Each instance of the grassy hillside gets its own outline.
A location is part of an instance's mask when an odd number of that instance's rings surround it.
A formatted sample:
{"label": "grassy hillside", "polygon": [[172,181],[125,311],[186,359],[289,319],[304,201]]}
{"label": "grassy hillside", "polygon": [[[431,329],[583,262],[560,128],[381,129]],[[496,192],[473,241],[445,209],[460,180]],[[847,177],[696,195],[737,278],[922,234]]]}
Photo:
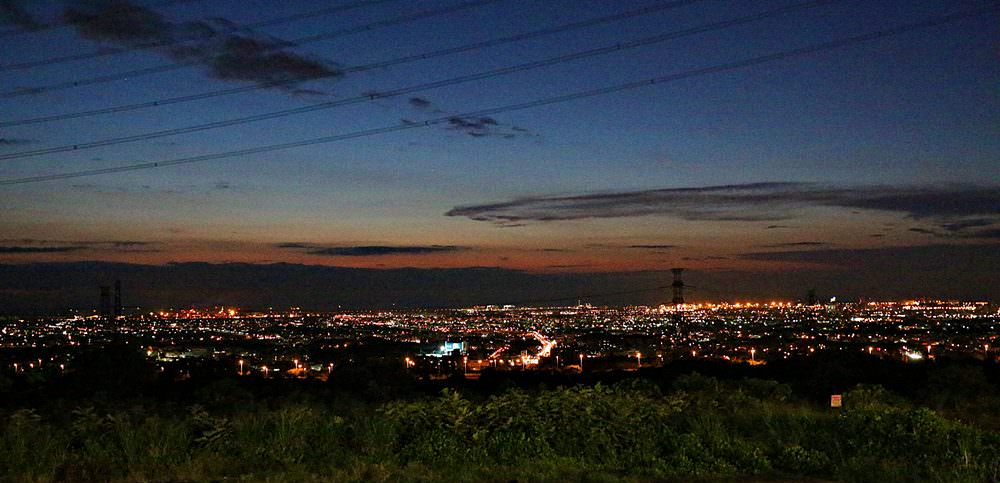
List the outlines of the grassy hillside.
{"label": "grassy hillside", "polygon": [[374,402],[348,397],[291,393],[275,398],[259,398],[230,379],[208,384],[191,397],[166,401],[137,397],[122,399],[99,394],[86,399],[47,400],[39,408],[23,407],[6,411],[0,446],[0,479],[7,481],[505,481],[690,481],[793,479],[859,481],[997,481],[1000,477],[1000,433],[953,420],[876,386],[860,386],[844,395],[845,408],[835,410],[796,397],[788,385],[757,379],[724,381],[695,374],[677,378],[668,388],[636,379],[615,384],[549,389],[512,389],[489,396],[446,389],[439,395]]}

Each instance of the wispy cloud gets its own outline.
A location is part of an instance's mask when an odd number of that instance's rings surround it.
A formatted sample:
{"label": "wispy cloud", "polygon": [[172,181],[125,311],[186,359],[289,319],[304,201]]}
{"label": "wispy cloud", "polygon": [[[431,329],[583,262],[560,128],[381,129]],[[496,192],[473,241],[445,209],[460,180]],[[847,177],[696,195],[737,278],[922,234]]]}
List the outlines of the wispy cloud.
{"label": "wispy cloud", "polygon": [[760,247],[765,248],[780,248],[797,247],[820,246],[826,246],[831,245],[830,243],[813,241],[799,241],[797,242],[788,242],[764,245],[760,245]]}
{"label": "wispy cloud", "polygon": [[101,194],[138,194],[145,196],[152,194],[181,195],[208,195],[241,190],[248,188],[223,180],[213,182],[206,182],[198,184],[172,184],[156,185],[144,184],[136,185],[126,184],[80,183],[71,184],[70,187],[76,190]]}
{"label": "wispy cloud", "polygon": [[[10,239],[0,240],[0,244],[7,244],[8,246],[0,247],[0,253],[57,253],[90,250],[124,252],[134,253],[138,252],[147,253],[161,252],[160,243],[148,241],[122,240],[59,240],[24,238],[22,239]],[[10,251],[3,252],[4,247]]]}
{"label": "wispy cloud", "polygon": [[31,254],[54,253],[63,253],[77,251],[85,249],[83,246],[0,246],[0,254]]}
{"label": "wispy cloud", "polygon": [[729,257],[721,256],[706,256],[702,257],[682,257],[681,259],[685,261],[710,261],[729,260]]}
{"label": "wispy cloud", "polygon": [[0,24],[11,24],[27,30],[38,30],[45,25],[33,17],[22,5],[28,2],[16,0],[0,0]]}
{"label": "wispy cloud", "polygon": [[281,243],[276,245],[277,248],[288,249],[306,249],[315,247],[315,245],[311,245],[302,243],[294,242],[288,242],[286,243]]}
{"label": "wispy cloud", "polygon": [[5,146],[16,146],[34,143],[36,141],[31,139],[17,138],[0,138],[0,147]]}
{"label": "wispy cloud", "polygon": [[799,250],[740,253],[739,258],[748,260],[805,263],[810,263],[842,268],[862,268],[910,266],[917,270],[923,267],[936,267],[948,260],[956,260],[966,264],[977,260],[982,263],[993,263],[1000,260],[1000,245],[995,244],[944,244],[913,246],[900,246],[873,248],[845,248],[810,250]]}
{"label": "wispy cloud", "polygon": [[532,136],[533,134],[527,129],[518,126],[502,124],[492,117],[469,117],[453,116],[448,119],[447,125],[449,130],[458,131],[473,137],[500,137],[506,139],[512,139],[523,136]]}
{"label": "wispy cloud", "polygon": [[974,232],[964,235],[969,238],[988,239],[1000,239],[1000,228],[990,228],[992,229],[981,230]]}
{"label": "wispy cloud", "polygon": [[74,26],[81,37],[91,40],[110,43],[129,48],[152,48],[177,62],[198,64],[206,68],[210,76],[222,80],[250,82],[296,92],[295,83],[306,80],[341,76],[341,72],[335,67],[287,50],[295,45],[285,41],[240,28],[228,20],[217,18],[208,21],[170,22],[154,11],[125,1],[109,2],[77,2],[66,8],[63,15],[67,24]]}
{"label": "wispy cloud", "polygon": [[418,97],[412,97],[408,99],[409,106],[419,109],[429,109],[432,105],[431,101],[427,100],[426,98]]}
{"label": "wispy cloud", "polygon": [[993,225],[998,222],[996,219],[984,218],[972,218],[974,219],[969,219],[946,223],[941,224],[940,227],[951,232],[959,232],[971,228],[979,228]]}
{"label": "wispy cloud", "polygon": [[773,182],[717,186],[580,194],[576,195],[527,197],[499,203],[459,206],[447,212],[445,216],[461,216],[502,225],[516,223],[660,215],[695,221],[777,221],[796,217],[806,208],[823,207],[894,212],[916,219],[929,218],[952,222],[972,217],[997,217],[1000,212],[1000,190],[996,187],[965,186],[921,187],[879,186],[859,187],[841,187],[791,182]]}
{"label": "wispy cloud", "polygon": [[[444,124],[446,130],[460,132],[470,136],[479,138],[492,137],[499,137],[505,139],[512,139],[520,137],[538,137],[527,128],[505,124],[492,117],[486,116],[479,117],[451,115]],[[430,100],[425,97],[411,97],[406,101],[410,107],[422,113],[429,113],[450,115],[449,112],[438,107]],[[420,121],[409,118],[401,118],[401,122],[408,125],[419,124]],[[380,93],[373,91],[364,93],[367,96],[374,98],[383,97]]]}
{"label": "wispy cloud", "polygon": [[640,244],[636,245],[631,245],[627,247],[633,249],[656,250],[660,250],[678,248],[678,245],[662,244],[657,244],[645,245]]}
{"label": "wispy cloud", "polygon": [[353,246],[326,246],[304,243],[291,242],[275,245],[279,248],[299,250],[311,255],[354,257],[363,257],[393,255],[417,255],[466,251],[468,247],[449,245],[422,245],[400,246],[373,245]]}

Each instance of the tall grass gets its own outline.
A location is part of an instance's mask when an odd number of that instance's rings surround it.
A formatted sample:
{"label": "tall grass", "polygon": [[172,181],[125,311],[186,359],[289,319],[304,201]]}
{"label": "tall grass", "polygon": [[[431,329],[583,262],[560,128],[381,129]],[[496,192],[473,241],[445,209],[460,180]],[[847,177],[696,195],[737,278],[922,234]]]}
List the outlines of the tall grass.
{"label": "tall grass", "polygon": [[203,405],[176,407],[171,405],[102,407],[82,404],[71,411],[44,413],[27,408],[5,414],[0,437],[0,481],[195,481],[233,479],[252,481],[566,481],[622,481],[810,477],[851,481],[996,481],[1000,473],[1000,435],[942,417],[929,409],[910,407],[879,388],[862,388],[845,396],[847,407],[838,411],[794,400],[786,386],[768,381],[722,382],[698,375],[681,378],[666,394],[640,383],[533,391],[515,390],[480,400],[449,390],[434,398],[375,405],[292,398],[269,405],[241,396],[237,403],[206,398]]}

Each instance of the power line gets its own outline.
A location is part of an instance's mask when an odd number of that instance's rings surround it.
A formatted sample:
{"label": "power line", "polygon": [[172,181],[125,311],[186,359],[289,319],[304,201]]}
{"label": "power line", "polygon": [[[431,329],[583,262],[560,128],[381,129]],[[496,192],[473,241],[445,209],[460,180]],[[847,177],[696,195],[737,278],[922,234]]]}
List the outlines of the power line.
{"label": "power line", "polygon": [[242,25],[233,25],[221,30],[206,34],[174,38],[163,41],[120,48],[106,48],[95,51],[50,58],[0,66],[0,72],[25,69],[58,64],[73,61],[90,59],[143,50],[165,47],[193,40],[206,39],[221,34],[230,33],[245,29],[255,29],[289,23],[306,19],[329,15],[335,13],[384,3],[395,2],[401,0],[367,0],[294,14]]}
{"label": "power line", "polygon": [[725,29],[801,9],[827,3],[835,0],[813,0],[802,3],[770,10],[756,14],[713,23],[627,42],[566,54],[550,58],[472,74],[400,88],[374,94],[358,96],[306,106],[184,127],[83,143],[2,154],[0,160],[16,159],[64,152],[77,151],[216,129],[330,109],[337,107],[387,98],[511,74],[595,56],[618,52],[712,31]]}
{"label": "power line", "polygon": [[[65,23],[59,22],[58,23],[46,24],[40,26],[36,28],[15,30],[0,32],[0,38],[5,38],[34,33],[38,33],[49,30],[66,27],[69,25]],[[167,0],[165,1],[142,6],[148,9],[165,8],[180,4],[199,2],[206,0]]]}
{"label": "power line", "polygon": [[[780,60],[808,55],[933,27],[995,11],[997,6],[936,17],[922,21],[803,47],[688,71],[599,88],[498,107],[462,113],[459,117],[482,117],[638,89],[643,87],[760,65]],[[13,185],[142,170],[222,159],[276,151],[366,137],[448,123],[455,116],[445,116],[417,123],[396,125],[283,143],[156,162],[147,162],[121,166],[0,180],[0,185]]]}
{"label": "power line", "polygon": [[[373,22],[326,33],[286,41],[286,43],[298,45],[323,40],[327,40],[386,27],[394,26],[469,9],[499,2],[504,0],[477,0],[432,10],[427,10],[413,14]],[[103,75],[74,81],[69,81],[32,88],[25,88],[0,93],[0,99],[11,98],[48,92],[62,90],[148,75],[173,71],[200,64],[202,60],[189,61],[166,64],[112,74]]]}
{"label": "power line", "polygon": [[[602,24],[654,13],[694,3],[702,2],[706,0],[678,0],[611,15],[579,21],[539,30],[417,54],[340,69],[339,73],[344,74],[360,72],[482,49]],[[201,93],[98,109],[9,121],[0,121],[0,127],[10,127],[89,117],[98,115],[123,112],[193,101],[281,86],[312,79],[314,77],[301,77],[288,80],[218,90]]]}

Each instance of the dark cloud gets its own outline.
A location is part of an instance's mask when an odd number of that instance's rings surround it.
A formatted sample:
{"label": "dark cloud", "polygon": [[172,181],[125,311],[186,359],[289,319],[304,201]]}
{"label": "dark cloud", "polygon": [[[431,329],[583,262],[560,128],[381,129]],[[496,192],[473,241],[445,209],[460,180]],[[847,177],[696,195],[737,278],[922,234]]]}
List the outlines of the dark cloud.
{"label": "dark cloud", "polygon": [[938,226],[950,232],[959,232],[971,228],[979,228],[995,224],[999,220],[987,218],[972,218],[970,219],[958,220],[953,222],[945,223]]}
{"label": "dark cloud", "polygon": [[[435,107],[435,103],[424,97],[410,97],[407,101],[408,105],[416,110],[449,116],[444,124],[446,130],[461,132],[470,136],[479,138],[490,137],[500,137],[506,139],[512,139],[520,137],[530,137],[537,136],[527,129],[519,126],[503,124],[491,116],[464,116],[456,115]],[[401,122],[406,125],[420,124],[427,121],[416,120],[409,118],[401,118]],[[362,94],[373,99],[385,97],[385,95],[371,90]]]}
{"label": "dark cloud", "polygon": [[288,249],[303,249],[312,248],[315,246],[302,243],[292,242],[282,243],[276,245],[277,248]]}
{"label": "dark cloud", "polygon": [[164,251],[160,246],[163,244],[157,242],[135,241],[115,241],[97,242],[93,244],[99,249],[133,253],[160,253]]}
{"label": "dark cloud", "polygon": [[801,241],[797,242],[791,242],[772,244],[764,245],[760,245],[760,247],[767,248],[781,248],[794,247],[817,246],[825,246],[830,244],[825,242],[807,241]]}
{"label": "dark cloud", "polygon": [[768,230],[775,229],[783,229],[790,228],[790,226],[786,225],[781,225],[775,224],[773,225],[769,225],[764,229],[770,229]]}
{"label": "dark cloud", "polygon": [[10,24],[28,30],[36,30],[44,27],[44,24],[33,17],[22,5],[28,2],[16,0],[0,0],[0,24]]}
{"label": "dark cloud", "polygon": [[126,240],[124,241],[118,241],[98,242],[96,243],[109,244],[114,247],[120,248],[141,247],[148,246],[156,244],[154,242],[138,241],[130,241]]}
{"label": "dark cloud", "polygon": [[1000,190],[996,187],[964,186],[918,187],[873,186],[867,187],[833,187],[807,183],[774,182],[702,187],[665,189],[557,196],[527,197],[499,203],[459,206],[447,212],[445,216],[463,216],[475,220],[502,224],[532,221],[548,221],[659,215],[695,221],[775,221],[797,217],[804,208],[828,207],[896,212],[915,219],[930,218],[953,220],[976,216],[996,216],[1000,211]]}
{"label": "dark cloud", "polygon": [[31,139],[15,138],[0,138],[0,146],[15,146],[33,143],[37,141]]}
{"label": "dark cloud", "polygon": [[110,43],[129,48],[153,48],[177,62],[197,64],[206,67],[210,76],[223,80],[251,82],[298,93],[295,84],[307,80],[340,76],[341,72],[337,68],[286,50],[295,46],[285,41],[242,29],[227,20],[218,18],[207,21],[172,23],[153,11],[126,1],[107,2],[78,2],[66,8],[63,14],[66,22],[75,27],[81,37],[91,40]]}
{"label": "dark cloud", "polygon": [[491,117],[467,118],[455,116],[448,119],[448,124],[450,129],[462,131],[471,136],[476,137],[483,137],[491,135],[493,130],[499,123]]}
{"label": "dark cloud", "polygon": [[682,257],[682,260],[687,261],[710,261],[727,260],[731,259],[729,257],[721,256],[706,256],[704,257]]}
{"label": "dark cloud", "polygon": [[878,272],[883,271],[895,274],[900,278],[914,278],[918,272],[960,267],[969,270],[976,266],[995,267],[1000,261],[1000,245],[995,244],[944,244],[871,248],[848,248],[744,253],[739,255],[741,259],[762,261],[807,263],[827,265],[841,269],[864,269],[869,272]]}
{"label": "dark cloud", "polygon": [[16,243],[18,246],[8,247],[0,247],[12,250],[0,253],[59,253],[84,250],[102,250],[122,252],[141,252],[145,253],[162,251],[155,247],[161,243],[155,242],[126,240],[76,241],[25,238],[23,239],[14,239],[0,240],[0,243]]}
{"label": "dark cloud", "polygon": [[0,254],[30,254],[53,253],[63,253],[77,251],[84,249],[86,247],[80,246],[0,246]]}
{"label": "dark cloud", "polygon": [[1000,239],[1000,228],[992,228],[990,229],[978,231],[964,235],[969,238],[990,239]]}
{"label": "dark cloud", "polygon": [[680,247],[676,245],[662,244],[654,244],[652,245],[631,245],[627,248],[638,249],[646,249],[653,250],[670,249],[676,248]]}
{"label": "dark cloud", "polygon": [[[956,239],[967,238],[994,238],[990,233],[997,233],[1000,229],[994,225],[1000,224],[1000,216],[992,218],[980,217],[966,217],[937,223],[936,225],[928,227],[914,227],[908,228],[909,232],[924,234],[940,238]],[[985,227],[991,227],[993,228],[981,229]]]}
{"label": "dark cloud", "polygon": [[428,100],[424,98],[420,97],[411,97],[408,101],[409,105],[415,108],[420,109],[427,109],[431,107],[432,103]]}
{"label": "dark cloud", "polygon": [[509,126],[501,124],[495,119],[491,117],[469,117],[453,116],[448,118],[447,127],[450,130],[459,131],[473,137],[501,137],[505,139],[512,139],[523,136],[529,136],[532,134],[527,129],[516,126]]}
{"label": "dark cloud", "polygon": [[127,185],[92,183],[75,183],[70,185],[73,189],[101,194],[134,194],[144,196],[155,193],[170,195],[197,195],[210,194],[218,191],[233,190],[237,188],[228,181],[206,182],[199,184],[178,184],[156,185],[145,184],[135,185]]}
{"label": "dark cloud", "polygon": [[467,250],[467,247],[448,245],[389,246],[374,245],[370,246],[347,246],[331,247],[294,242],[275,245],[279,248],[301,250],[311,255],[354,257],[362,257],[407,254],[414,255],[455,252]]}

